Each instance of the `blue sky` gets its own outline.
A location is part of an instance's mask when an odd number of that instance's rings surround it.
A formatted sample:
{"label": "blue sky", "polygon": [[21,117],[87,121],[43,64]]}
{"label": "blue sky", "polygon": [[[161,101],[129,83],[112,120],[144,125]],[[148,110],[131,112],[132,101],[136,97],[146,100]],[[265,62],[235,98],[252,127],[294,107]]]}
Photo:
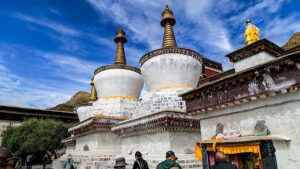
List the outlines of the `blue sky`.
{"label": "blue sky", "polygon": [[155,0],[123,0],[117,1],[109,0],[3,0],[0,3],[0,104],[42,108],[48,108],[67,101],[70,97],[78,91],[90,91],[89,85],[94,69],[100,66],[113,63],[116,45],[113,41],[116,31],[121,24],[128,39],[125,49],[128,64],[139,68],[138,61],[141,56],[150,51],[161,47],[163,34],[163,29],[160,25],[161,14],[166,3],[172,11],[177,22],[174,29],[178,46],[193,49],[208,58],[222,63],[225,71],[233,66],[224,55],[245,45],[243,36],[246,18],[250,18],[255,25],[260,29],[260,37],[269,39],[281,47],[289,39],[291,35],[300,30],[300,0],[256,0],[252,1],[228,0]]}

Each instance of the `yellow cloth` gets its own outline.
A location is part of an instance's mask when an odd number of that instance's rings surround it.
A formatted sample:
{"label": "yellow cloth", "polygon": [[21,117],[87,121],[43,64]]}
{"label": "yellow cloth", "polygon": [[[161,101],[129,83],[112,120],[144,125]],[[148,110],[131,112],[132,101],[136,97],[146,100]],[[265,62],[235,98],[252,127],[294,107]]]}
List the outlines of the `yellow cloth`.
{"label": "yellow cloth", "polygon": [[[205,148],[207,148],[207,151],[215,151],[213,152],[219,151],[223,152],[225,154],[231,154],[248,153],[252,153],[259,154],[259,158],[257,159],[261,160],[261,156],[260,145],[259,143],[247,144],[241,144],[235,145],[234,143],[231,145],[216,145],[217,142],[223,141],[223,139],[216,139],[214,140],[205,140],[208,141],[214,141],[213,145],[209,145]],[[195,154],[195,158],[201,160],[202,160],[202,156],[201,143],[205,141],[201,141],[196,143]]]}
{"label": "yellow cloth", "polygon": [[52,161],[55,160],[55,156],[52,156],[51,159]]}
{"label": "yellow cloth", "polygon": [[245,41],[247,45],[252,43],[258,40],[259,40],[259,29],[255,27],[255,26],[251,24],[252,25],[248,25],[245,30],[244,37],[245,37]]}
{"label": "yellow cloth", "polygon": [[200,141],[196,143],[195,152],[195,158],[201,160],[202,160],[202,154],[201,143],[203,142],[210,141],[214,141],[213,145],[215,146],[211,147],[207,147],[207,151],[215,151],[216,145],[216,143],[225,140],[223,139],[212,139],[210,140]]}

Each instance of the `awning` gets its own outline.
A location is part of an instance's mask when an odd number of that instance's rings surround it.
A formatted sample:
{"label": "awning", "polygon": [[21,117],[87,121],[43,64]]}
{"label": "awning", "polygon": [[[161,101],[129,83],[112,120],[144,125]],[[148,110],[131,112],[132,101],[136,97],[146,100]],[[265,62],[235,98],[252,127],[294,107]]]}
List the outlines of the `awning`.
{"label": "awning", "polygon": [[[239,137],[224,139],[216,139],[200,141],[196,143],[195,152],[195,158],[201,160],[202,160],[202,153],[201,144],[207,144],[207,151],[221,151],[225,153],[225,154],[229,154],[250,153],[254,153],[259,154],[259,159],[261,159],[261,155],[259,141],[266,140],[277,140],[290,141],[291,139],[287,137],[283,136],[273,135],[269,135],[267,136],[255,136]],[[229,146],[227,145],[231,143],[234,144]],[[225,143],[227,146],[225,146],[221,143]],[[241,143],[242,144],[237,144],[237,143]],[[254,142],[257,141],[257,143]]]}

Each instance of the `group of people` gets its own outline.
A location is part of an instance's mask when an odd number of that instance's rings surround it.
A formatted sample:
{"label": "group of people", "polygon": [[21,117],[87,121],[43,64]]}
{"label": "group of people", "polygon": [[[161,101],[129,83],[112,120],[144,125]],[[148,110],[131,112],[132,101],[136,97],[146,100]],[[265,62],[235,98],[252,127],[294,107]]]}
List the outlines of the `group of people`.
{"label": "group of people", "polygon": [[[176,162],[177,158],[175,155],[176,154],[172,151],[168,151],[166,154],[166,160],[162,162],[157,165],[156,169],[182,169],[180,165]],[[136,161],[134,162],[133,169],[149,169],[147,162],[143,159],[142,154],[138,151],[135,153],[135,157]],[[116,159],[116,163],[114,167],[114,169],[125,169],[127,164],[124,157],[123,157]]]}
{"label": "group of people", "polygon": [[[163,161],[156,166],[156,169],[182,169],[180,165],[175,161],[178,159],[173,151],[168,151],[166,154],[166,159],[167,160]],[[226,161],[226,155],[222,152],[216,152],[215,156],[216,164],[211,168],[214,169],[238,169],[237,166],[234,165],[227,162]],[[134,162],[133,169],[149,169],[149,168],[146,161],[142,158],[142,155],[138,150],[135,154],[136,161]],[[127,164],[124,157],[123,157],[116,159],[116,163],[114,167],[114,169],[125,169]]]}
{"label": "group of people", "polygon": [[42,160],[43,162],[43,169],[45,169],[47,164],[51,164],[52,167],[53,165],[53,161],[57,158],[59,158],[59,155],[56,155],[54,152],[51,157],[50,159],[50,156],[47,154],[45,154]]}
{"label": "group of people", "polygon": [[[20,168],[21,164],[19,164],[19,158],[12,153],[12,152],[5,148],[0,148],[0,169],[15,169]],[[163,161],[156,166],[156,169],[182,169],[180,165],[175,161],[178,159],[173,151],[168,151],[166,154],[166,160]],[[226,156],[223,152],[216,152],[215,156],[216,162],[216,164],[211,168],[214,169],[238,169],[235,165],[225,162]],[[135,154],[135,157],[136,161],[134,162],[133,169],[149,169],[148,165],[146,160],[143,159],[142,155],[138,150]],[[115,164],[114,169],[125,169],[127,164],[124,157],[122,157],[117,159]],[[73,169],[75,168],[73,164],[72,156],[69,154],[67,157],[67,159],[64,164],[64,169]],[[26,157],[26,162],[30,161],[31,155]],[[49,158],[45,154],[44,158]]]}

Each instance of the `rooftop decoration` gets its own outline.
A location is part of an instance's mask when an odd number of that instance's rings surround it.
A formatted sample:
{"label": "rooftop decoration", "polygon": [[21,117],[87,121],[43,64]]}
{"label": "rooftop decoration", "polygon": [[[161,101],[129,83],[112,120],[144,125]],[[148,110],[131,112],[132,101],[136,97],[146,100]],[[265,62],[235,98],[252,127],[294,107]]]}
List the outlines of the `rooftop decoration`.
{"label": "rooftop decoration", "polygon": [[127,42],[127,38],[125,37],[125,33],[122,29],[122,27],[121,25],[119,29],[116,33],[117,35],[114,39],[114,40],[117,44],[117,49],[116,51],[114,64],[119,64],[126,65],[126,60],[125,55],[124,48],[123,44]]}
{"label": "rooftop decoration", "polygon": [[248,19],[246,21],[247,26],[246,26],[244,35],[246,44],[248,45],[258,40],[259,40],[259,30],[255,25],[251,24],[251,20],[249,19]]}
{"label": "rooftop decoration", "polygon": [[175,25],[176,21],[171,10],[169,10],[168,5],[166,5],[165,9],[166,10],[162,12],[162,19],[160,23],[162,27],[165,27],[163,42],[162,48],[169,47],[177,47],[176,42],[174,34],[172,27],[173,26]]}
{"label": "rooftop decoration", "polygon": [[94,78],[92,78],[91,81],[90,85],[92,86],[90,99],[88,100],[92,101],[96,101],[97,99],[97,94],[94,84]]}

